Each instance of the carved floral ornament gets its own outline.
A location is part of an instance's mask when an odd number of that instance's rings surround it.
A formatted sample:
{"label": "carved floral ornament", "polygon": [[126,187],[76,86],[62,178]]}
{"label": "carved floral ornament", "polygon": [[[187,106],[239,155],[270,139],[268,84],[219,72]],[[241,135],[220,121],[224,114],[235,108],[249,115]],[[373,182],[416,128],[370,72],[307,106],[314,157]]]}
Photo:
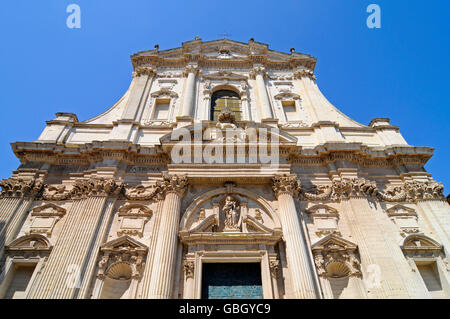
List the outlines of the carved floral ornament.
{"label": "carved floral ornament", "polygon": [[33,197],[40,193],[44,185],[42,179],[30,179],[26,180],[21,178],[17,178],[11,177],[13,178],[4,179],[0,181],[0,186],[2,187],[2,191],[0,193],[0,198],[7,197],[21,197],[19,198],[28,197]]}
{"label": "carved floral ornament", "polygon": [[290,175],[276,176],[273,180],[273,189],[277,197],[281,193],[299,194],[300,200],[313,201],[321,201],[326,200],[337,201],[357,197],[367,197],[389,202],[410,202],[414,203],[418,201],[433,200],[445,200],[443,193],[443,184],[432,181],[421,182],[415,181],[406,181],[402,185],[388,186],[383,192],[377,187],[376,182],[367,180],[362,178],[349,179],[345,178],[333,181],[331,185],[314,185],[308,190],[301,188],[300,181],[296,180],[295,174]]}
{"label": "carved floral ornament", "polygon": [[[77,180],[71,185],[46,185],[42,188],[41,197],[45,200],[55,200],[53,201],[76,199],[94,196],[122,196],[127,199],[134,200],[151,200],[162,199],[164,195],[170,192],[176,192],[183,196],[185,188],[188,184],[188,180],[185,176],[171,175],[164,175],[162,181],[157,181],[156,184],[147,186],[141,185],[134,186],[123,184],[122,182],[111,179],[94,178]],[[18,194],[18,192],[7,185],[5,190],[0,194]]]}

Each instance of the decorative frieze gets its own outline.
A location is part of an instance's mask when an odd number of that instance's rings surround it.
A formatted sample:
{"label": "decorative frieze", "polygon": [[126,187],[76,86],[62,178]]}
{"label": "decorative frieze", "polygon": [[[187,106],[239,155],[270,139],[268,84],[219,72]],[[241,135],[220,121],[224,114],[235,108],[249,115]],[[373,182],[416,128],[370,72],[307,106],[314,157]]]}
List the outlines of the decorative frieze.
{"label": "decorative frieze", "polygon": [[34,179],[34,178],[26,180],[25,179],[12,177],[13,178],[4,179],[0,181],[0,185],[2,189],[0,193],[0,198],[7,197],[17,197],[21,198],[26,197],[33,197],[37,195],[41,192],[42,188],[44,185],[42,179]]}
{"label": "decorative frieze", "polygon": [[314,185],[310,190],[301,190],[301,200],[327,200],[336,201],[358,197],[368,197],[377,199],[382,201],[393,202],[415,202],[423,200],[444,200],[443,189],[442,183],[427,181],[428,182],[406,181],[402,186],[390,186],[383,192],[377,187],[376,182],[360,178],[354,179],[343,178],[342,180],[333,181],[332,185]]}

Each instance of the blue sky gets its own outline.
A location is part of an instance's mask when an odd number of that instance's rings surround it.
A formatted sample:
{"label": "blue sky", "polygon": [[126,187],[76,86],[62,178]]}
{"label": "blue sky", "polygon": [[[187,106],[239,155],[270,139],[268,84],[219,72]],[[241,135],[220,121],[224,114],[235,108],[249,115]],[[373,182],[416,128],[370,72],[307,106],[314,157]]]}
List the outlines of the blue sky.
{"label": "blue sky", "polygon": [[[252,37],[257,41],[269,44],[271,49],[289,52],[290,47],[318,58],[316,73],[319,86],[327,98],[342,111],[360,123],[367,124],[375,117],[390,117],[392,124],[397,125],[410,145],[435,147],[435,154],[426,167],[436,180],[444,183],[446,195],[450,190],[450,178],[447,173],[447,165],[450,154],[448,146],[450,93],[448,76],[450,72],[450,0],[419,1],[412,0],[341,0],[251,1],[180,1],[44,0],[38,1],[4,0],[0,7],[0,102],[2,118],[0,129],[0,178],[7,178],[19,164],[11,150],[10,142],[36,140],[45,126],[45,121],[53,119],[55,113],[60,111],[76,113],[81,121],[103,112],[118,100],[130,85],[132,68],[129,56],[137,51],[151,49],[158,43],[161,50],[176,47],[198,35],[204,40],[222,38],[221,33],[231,34],[230,39],[246,42]],[[382,29],[367,29],[367,5],[375,3],[381,7]],[[81,6],[81,29],[68,29],[66,8],[71,2]]]}

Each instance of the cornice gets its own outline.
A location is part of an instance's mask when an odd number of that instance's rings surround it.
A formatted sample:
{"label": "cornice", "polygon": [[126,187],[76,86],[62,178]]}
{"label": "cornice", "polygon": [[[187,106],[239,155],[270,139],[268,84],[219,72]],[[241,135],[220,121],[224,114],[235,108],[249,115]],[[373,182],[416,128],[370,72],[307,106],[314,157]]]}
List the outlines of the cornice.
{"label": "cornice", "polygon": [[[182,43],[182,47],[173,49],[160,51],[156,48],[153,50],[139,52],[131,56],[132,63],[135,70],[148,67],[152,68],[167,67],[183,67],[193,62],[197,63],[199,67],[207,67],[240,68],[247,69],[252,68],[254,64],[263,64],[267,69],[276,70],[293,70],[295,69],[306,70],[304,74],[312,77],[317,59],[309,55],[298,53],[291,49],[291,54],[276,51],[268,49],[268,45],[251,40],[248,44],[236,41],[228,40],[205,41],[197,40]],[[239,52],[240,57],[235,56],[225,59],[207,55],[206,53],[213,51],[219,52],[222,50]]]}
{"label": "cornice", "polygon": [[420,166],[424,166],[432,156],[434,149],[426,147],[402,146],[374,147],[370,147],[361,143],[327,143],[319,145],[312,149],[298,149],[290,154],[288,158],[289,163],[294,166],[303,165],[326,165],[340,160],[353,162],[363,167],[394,167],[407,164],[415,164]]}

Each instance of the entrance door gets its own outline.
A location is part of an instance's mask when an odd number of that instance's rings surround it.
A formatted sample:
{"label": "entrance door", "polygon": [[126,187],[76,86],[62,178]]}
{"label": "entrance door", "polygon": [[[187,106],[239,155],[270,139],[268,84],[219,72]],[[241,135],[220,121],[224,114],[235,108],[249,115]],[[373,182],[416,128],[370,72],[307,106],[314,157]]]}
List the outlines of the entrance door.
{"label": "entrance door", "polygon": [[261,267],[259,263],[203,263],[202,268],[202,299],[262,299],[263,297],[261,274]]}

